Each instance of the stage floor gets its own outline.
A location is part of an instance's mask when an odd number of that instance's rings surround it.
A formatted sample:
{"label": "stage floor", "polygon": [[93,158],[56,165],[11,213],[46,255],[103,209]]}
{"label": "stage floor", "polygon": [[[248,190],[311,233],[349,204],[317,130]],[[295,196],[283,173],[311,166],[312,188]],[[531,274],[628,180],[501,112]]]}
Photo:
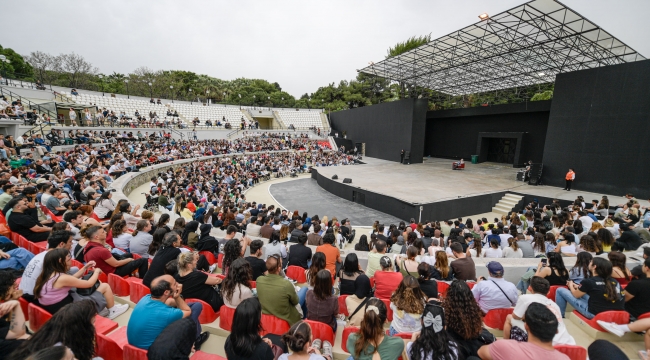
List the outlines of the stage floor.
{"label": "stage floor", "polygon": [[518,169],[506,164],[484,162],[479,164],[466,163],[464,170],[451,170],[452,159],[426,158],[422,164],[405,165],[395,162],[372,158],[363,157],[364,165],[323,167],[316,168],[319,173],[328,178],[336,174],[341,182],[345,178],[351,178],[353,187],[387,195],[414,204],[423,204],[504,191],[510,191],[566,200],[575,200],[578,195],[582,195],[587,202],[596,199],[600,199],[602,195],[607,195],[612,205],[625,203],[624,189],[618,194],[600,194],[577,190],[568,192],[559,187],[543,186],[532,186],[515,179]]}

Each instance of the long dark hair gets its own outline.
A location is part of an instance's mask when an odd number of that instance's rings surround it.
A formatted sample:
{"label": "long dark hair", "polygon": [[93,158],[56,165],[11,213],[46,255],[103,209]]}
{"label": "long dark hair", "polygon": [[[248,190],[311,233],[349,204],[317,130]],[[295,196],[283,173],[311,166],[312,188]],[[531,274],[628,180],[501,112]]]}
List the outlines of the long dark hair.
{"label": "long dark hair", "polygon": [[188,240],[190,233],[195,232],[196,232],[199,226],[199,222],[197,221],[192,220],[187,223],[186,224],[183,230],[181,238],[182,240],[182,244],[184,245],[188,245]]}
{"label": "long dark hair", "polygon": [[618,282],[612,278],[613,266],[609,260],[597,257],[594,257],[592,261],[593,266],[595,266],[595,271],[596,275],[600,277],[604,280],[605,286],[605,293],[604,295],[607,300],[614,302],[618,299],[617,286]]}
{"label": "long dark hair", "polygon": [[223,283],[222,290],[223,298],[230,302],[231,302],[236,286],[245,286],[249,288],[251,287],[250,281],[252,280],[252,269],[249,262],[243,258],[235,259],[230,266],[229,270]]}
{"label": "long dark hair", "polygon": [[148,248],[147,253],[152,256],[156,255],[155,254],[162,245],[162,241],[164,237],[167,233],[168,231],[164,227],[160,227],[155,230],[153,235],[153,239]]}
{"label": "long dark hair", "polygon": [[584,251],[578,253],[576,261],[574,267],[571,269],[570,274],[575,277],[579,276],[581,273],[584,278],[588,278],[592,275],[589,269],[589,265],[593,259],[593,255],[588,252]]}
{"label": "long dark hair", "polygon": [[630,276],[628,272],[627,273],[626,260],[626,255],[620,252],[615,251],[611,251],[613,252],[608,253],[608,258],[612,265],[612,267],[618,267],[624,275],[624,278],[628,281],[630,280]]}
{"label": "long dark hair", "polygon": [[161,215],[156,226],[158,228],[166,226],[166,224],[170,219],[170,218],[169,214],[165,213]]}
{"label": "long dark hair", "polygon": [[358,258],[356,254],[357,253],[349,253],[345,258],[343,266],[342,271],[346,276],[354,276],[354,274],[363,272],[359,269],[359,265]]}
{"label": "long dark hair", "polygon": [[[44,324],[29,340],[23,342],[21,346],[11,354],[10,359],[15,360],[21,360],[27,358],[32,354],[46,348],[53,346],[59,342],[71,349],[77,359],[82,360],[88,360],[92,359],[95,353],[95,328],[91,320],[97,315],[96,306],[92,300],[85,300],[66,305],[53,315],[51,319]],[[64,249],[56,249],[61,250],[68,252]]]}
{"label": "long dark hair", "polygon": [[613,236],[610,231],[605,228],[602,228],[597,231],[597,241],[601,243],[602,245],[600,246],[611,246],[614,242],[615,241]]}
{"label": "long dark hair", "polygon": [[444,309],[447,321],[447,328],[466,340],[474,339],[478,337],[482,330],[482,320],[485,314],[480,308],[467,284],[461,280],[455,279],[450,285],[445,296],[442,301],[442,306]]}
{"label": "long dark hair", "polygon": [[534,238],[533,249],[537,251],[542,253],[546,253],[546,249],[545,238],[543,234],[539,232],[535,232],[534,234]]}
{"label": "long dark hair", "polygon": [[311,265],[308,271],[308,280],[310,286],[314,286],[316,276],[317,272],[326,268],[326,258],[324,253],[320,252],[316,252],[313,256]]}
{"label": "long dark hair", "polygon": [[[375,349],[379,346],[378,342],[381,336],[384,336],[383,326],[387,318],[387,309],[383,301],[376,298],[370,298],[366,304],[363,318],[360,324],[360,328],[357,339],[354,346],[353,354],[355,358],[360,357],[361,353],[368,355],[372,355],[368,350],[371,340],[374,344],[373,345]],[[377,307],[377,313],[373,310],[368,310],[370,306]]]}
{"label": "long dark hair", "polygon": [[232,263],[237,259],[241,257],[242,247],[240,241],[237,239],[233,238],[226,243],[223,250],[224,254],[223,260],[222,267],[224,271],[229,268]]}
{"label": "long dark hair", "polygon": [[568,280],[569,276],[568,272],[564,264],[563,259],[560,253],[555,252],[551,252],[547,254],[548,260],[548,265],[551,271],[556,270],[559,276],[563,278],[564,280]]}
{"label": "long dark hair", "polygon": [[332,296],[332,276],[329,271],[324,269],[319,271],[316,276],[314,283],[314,287],[313,292],[317,299],[322,300],[326,300],[327,298]]}
{"label": "long dark hair", "polygon": [[[420,334],[412,344],[409,353],[410,360],[423,360],[427,359],[438,360],[455,360],[459,358],[455,353],[450,345],[451,339],[448,334],[444,329],[445,323],[445,317],[443,309],[440,305],[428,303],[425,307],[421,320],[422,325]],[[435,325],[425,326],[424,320],[428,315],[435,319],[440,318],[442,328],[435,332]]]}
{"label": "long dark hair", "polygon": [[68,269],[66,258],[69,254],[69,251],[63,248],[59,248],[57,249],[53,249],[47,252],[43,261],[43,269],[36,282],[34,289],[34,297],[37,299],[41,297],[41,292],[44,286],[51,277],[55,274],[63,274],[67,273]]}
{"label": "long dark hair", "polygon": [[258,332],[262,331],[261,320],[262,310],[260,302],[255,296],[244,300],[237,307],[234,314],[231,332],[227,339],[225,347],[225,351],[231,351],[239,357],[246,358],[251,356],[256,347],[262,340]]}

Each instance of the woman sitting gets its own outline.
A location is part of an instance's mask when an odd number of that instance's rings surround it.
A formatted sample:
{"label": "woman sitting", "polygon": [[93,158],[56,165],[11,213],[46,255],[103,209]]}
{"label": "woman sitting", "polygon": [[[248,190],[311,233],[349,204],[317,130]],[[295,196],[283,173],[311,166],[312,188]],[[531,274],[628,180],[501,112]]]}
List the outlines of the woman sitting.
{"label": "woman sitting", "polygon": [[198,234],[196,232],[200,225],[198,221],[190,221],[186,224],[181,237],[182,241],[182,244],[188,246],[193,249],[195,248],[199,238]]}
{"label": "woman sitting", "polygon": [[346,307],[349,315],[348,318],[348,325],[353,326],[359,326],[363,318],[363,313],[362,309],[370,298],[372,291],[369,278],[365,274],[361,274],[356,279],[354,285],[355,292],[354,295],[347,296],[345,300]]}
{"label": "woman sitting", "polygon": [[115,204],[112,199],[112,191],[105,191],[100,197],[97,201],[96,205],[93,211],[97,216],[101,219],[111,218],[114,210],[115,210]]}
{"label": "woman sitting", "polygon": [[490,240],[489,244],[490,246],[485,251],[483,257],[488,258],[502,258],[503,256],[503,252],[501,248],[500,247],[499,240],[498,240],[494,238]]}
{"label": "woman sitting", "polygon": [[292,352],[291,354],[285,353],[279,356],[278,360],[301,360],[305,359],[312,360],[333,360],[332,344],[328,341],[323,341],[320,339],[313,339],[313,334],[310,325],[304,321],[299,321],[292,326],[287,333],[282,336],[282,340]]}
{"label": "woman sitting", "polygon": [[268,334],[263,339],[259,334],[262,329],[261,324],[262,308],[258,299],[254,297],[242,301],[236,308],[232,322],[232,328],[230,333],[225,342],[224,348],[228,360],[272,360],[275,358],[271,348],[274,342],[269,338],[279,336],[272,334]]}
{"label": "woman sitting", "polygon": [[196,252],[181,253],[178,257],[178,272],[175,276],[176,281],[183,285],[182,294],[185,299],[193,298],[194,299],[199,299],[207,303],[212,307],[213,311],[218,312],[224,301],[214,287],[222,282],[221,278],[211,276],[196,269],[196,265],[199,259],[199,254]]}
{"label": "woman sitting", "polygon": [[477,356],[478,349],[486,343],[482,339],[482,318],[486,315],[479,306],[474,297],[471,290],[465,282],[460,280],[454,280],[450,285],[445,296],[442,301],[442,305],[446,317],[447,331],[450,336],[458,345],[459,353],[463,359],[471,356]]}
{"label": "woman sitting", "polygon": [[231,308],[236,308],[243,301],[254,296],[251,285],[252,277],[252,269],[250,263],[243,258],[238,258],[230,264],[230,269],[223,282],[222,289],[223,301],[225,305]]}
{"label": "woman sitting", "polygon": [[467,257],[475,258],[479,257],[483,257],[485,250],[483,249],[482,242],[479,240],[473,240],[469,245],[466,252]]}
{"label": "woman sitting", "polygon": [[315,279],[314,288],[307,291],[306,298],[306,307],[308,310],[307,319],[324,323],[329,325],[336,333],[337,326],[336,317],[339,312],[339,308],[338,297],[332,295],[332,277],[328,270],[320,270],[317,274]]}
{"label": "woman sitting", "polygon": [[364,273],[360,268],[357,255],[355,253],[351,253],[346,256],[342,269],[339,272],[339,290],[340,295],[350,295],[355,293],[355,281],[358,276]]}
{"label": "woman sitting", "polygon": [[569,278],[569,274],[565,266],[561,255],[557,253],[553,252],[548,254],[547,264],[541,261],[538,265],[535,275],[545,279],[549,282],[550,286],[565,286]]}
{"label": "woman sitting", "polygon": [[509,239],[508,237],[508,242],[509,246],[504,249],[503,252],[503,257],[506,258],[523,258],[523,253],[522,249],[519,248],[518,243],[516,238],[512,237],[510,237]]}
{"label": "woman sitting", "polygon": [[233,262],[237,259],[243,257],[245,250],[242,246],[242,244],[239,239],[234,238],[228,241],[225,245],[223,249],[224,257],[223,256],[222,268],[224,274],[227,275],[230,267]]}
{"label": "woman sitting", "polygon": [[153,236],[149,232],[152,226],[149,220],[144,219],[139,221],[136,226],[136,230],[133,232],[132,237],[130,241],[130,247],[129,249],[132,254],[137,254],[144,258],[148,258],[149,256],[148,252],[149,247],[153,240]]}
{"label": "woman sitting", "polygon": [[367,239],[367,237],[364,233],[359,239],[359,242],[354,246],[355,251],[370,251],[370,246]]}
{"label": "woman sitting", "polygon": [[412,333],[420,330],[420,322],[418,321],[422,314],[426,301],[426,297],[420,288],[417,279],[409,275],[405,277],[391,297],[390,307],[393,311],[393,319],[390,325],[389,332],[390,336],[400,333]]}
{"label": "woman sitting", "polygon": [[430,267],[431,273],[430,277],[433,279],[443,281],[453,281],[453,269],[449,266],[449,262],[448,257],[445,251],[439,251],[435,253],[436,259],[435,265],[431,269]]}
{"label": "woman sitting", "polygon": [[82,217],[82,222],[81,226],[102,226],[105,230],[108,224],[107,222],[99,223],[96,219],[92,217],[93,211],[93,207],[89,205],[82,205],[76,210],[81,213]]}
{"label": "woman sitting", "polygon": [[382,256],[380,260],[381,271],[377,271],[374,273],[375,285],[375,297],[382,299],[390,299],[390,298],[404,278],[402,274],[393,270],[392,262],[389,256]]}
{"label": "woman sitting", "polygon": [[608,253],[608,257],[613,267],[612,276],[613,278],[618,281],[621,287],[625,288],[632,278],[632,275],[630,271],[626,266],[626,254],[619,252],[616,251]]}
{"label": "woman sitting", "polygon": [[163,238],[168,232],[163,228],[158,228],[154,233],[152,239],[152,241],[149,246],[147,250],[148,257],[153,259],[160,247],[161,247]]}
{"label": "woman sitting", "polygon": [[113,242],[116,247],[127,252],[131,251],[130,250],[130,242],[133,237],[127,230],[127,226],[126,221],[122,220],[117,220],[119,221],[114,222],[111,229],[112,231]]}
{"label": "woman sitting", "polygon": [[398,256],[395,261],[398,267],[400,272],[404,277],[409,276],[417,277],[418,276],[417,272],[417,268],[420,263],[415,259],[419,255],[417,247],[412,246],[408,246],[406,253],[406,259],[402,259],[402,258]]}
{"label": "woman sitting", "polygon": [[157,251],[154,258],[150,264],[149,269],[143,279],[143,284],[149,288],[151,284],[151,281],[157,277],[165,274],[165,266],[169,261],[177,259],[179,254],[181,253],[180,246],[180,238],[178,234],[174,232],[171,232],[164,235],[160,248]]}
{"label": "woman sitting", "polygon": [[347,347],[351,354],[351,357],[355,360],[390,359],[396,359],[400,356],[404,349],[404,341],[398,337],[393,337],[386,335],[383,326],[387,318],[387,310],[385,304],[380,300],[376,298],[370,298],[363,311],[364,313],[360,326],[360,331],[350,335],[347,341]]}
{"label": "woman sitting", "polygon": [[570,233],[566,233],[563,240],[559,242],[557,246],[553,252],[560,253],[565,256],[576,256],[577,254],[575,239],[575,235]]}
{"label": "woman sitting", "polygon": [[589,267],[593,277],[587,278],[582,280],[579,287],[571,281],[568,282],[568,289],[562,288],[557,289],[556,296],[556,302],[562,313],[562,317],[565,317],[565,310],[568,302],[581,314],[590,320],[599,313],[612,310],[624,310],[624,298],[621,292],[621,286],[612,276],[613,267],[611,262],[605,259],[596,257],[592,261]]}
{"label": "woman sitting", "polygon": [[458,347],[455,341],[450,337],[445,329],[445,315],[443,309],[440,305],[430,303],[425,306],[423,314],[421,318],[421,331],[413,334],[411,340],[406,346],[406,354],[408,360],[459,360]]}
{"label": "woman sitting", "polygon": [[108,283],[102,283],[89,295],[83,296],[71,288],[86,289],[94,287],[101,272],[100,268],[94,268],[92,276],[87,280],[80,279],[87,270],[95,266],[95,261],[90,261],[74,275],[68,275],[70,268],[71,256],[66,248],[57,248],[47,252],[43,261],[43,269],[36,282],[34,293],[39,305],[51,314],[54,314],[66,305],[86,299],[93,300],[98,310],[107,307],[109,311],[108,318],[113,319],[127,311],[128,305],[115,305],[112,291]]}

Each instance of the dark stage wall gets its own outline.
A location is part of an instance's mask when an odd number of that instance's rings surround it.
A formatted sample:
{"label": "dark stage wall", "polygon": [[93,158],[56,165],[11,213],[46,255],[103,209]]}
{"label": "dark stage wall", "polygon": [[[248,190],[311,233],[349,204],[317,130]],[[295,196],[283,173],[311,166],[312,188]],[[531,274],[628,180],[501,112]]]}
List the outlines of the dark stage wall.
{"label": "dark stage wall", "polygon": [[621,195],[630,192],[638,198],[646,199],[650,197],[650,189],[647,178],[650,173],[650,142],[648,138],[650,131],[650,60],[561,74],[557,75],[543,158],[544,165],[543,180],[545,184],[564,187],[565,175],[569,167],[575,168],[576,180],[573,185],[575,189]]}
{"label": "dark stage wall", "polygon": [[424,147],[424,156],[469,160],[471,155],[477,154],[477,146],[479,133],[486,132],[492,133],[499,132],[523,132],[523,140],[520,157],[521,163],[531,160],[535,162],[541,162],[545,143],[551,100],[525,103],[437,111],[431,111],[427,113],[425,142]]}
{"label": "dark stage wall", "polygon": [[426,119],[427,99],[406,99],[398,101],[385,103],[332,113],[330,117],[332,128],[341,134],[346,130],[347,138],[355,142],[366,143],[366,156],[393,161],[400,161],[400,150],[411,151],[411,163],[421,163],[424,143],[424,132]]}

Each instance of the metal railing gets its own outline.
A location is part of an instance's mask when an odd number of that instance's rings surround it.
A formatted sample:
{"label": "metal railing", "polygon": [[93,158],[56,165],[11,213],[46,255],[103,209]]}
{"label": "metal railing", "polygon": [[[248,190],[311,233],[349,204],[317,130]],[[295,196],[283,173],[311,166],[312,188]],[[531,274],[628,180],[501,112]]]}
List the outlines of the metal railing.
{"label": "metal railing", "polygon": [[[3,87],[0,87],[0,94],[11,98],[20,100],[23,105],[30,109],[35,109],[41,114],[47,114],[51,118],[55,118],[57,117],[56,113],[52,113],[49,109],[39,104],[34,103],[28,99],[24,98],[18,94],[15,93]],[[27,120],[25,120],[25,121],[27,125]]]}

